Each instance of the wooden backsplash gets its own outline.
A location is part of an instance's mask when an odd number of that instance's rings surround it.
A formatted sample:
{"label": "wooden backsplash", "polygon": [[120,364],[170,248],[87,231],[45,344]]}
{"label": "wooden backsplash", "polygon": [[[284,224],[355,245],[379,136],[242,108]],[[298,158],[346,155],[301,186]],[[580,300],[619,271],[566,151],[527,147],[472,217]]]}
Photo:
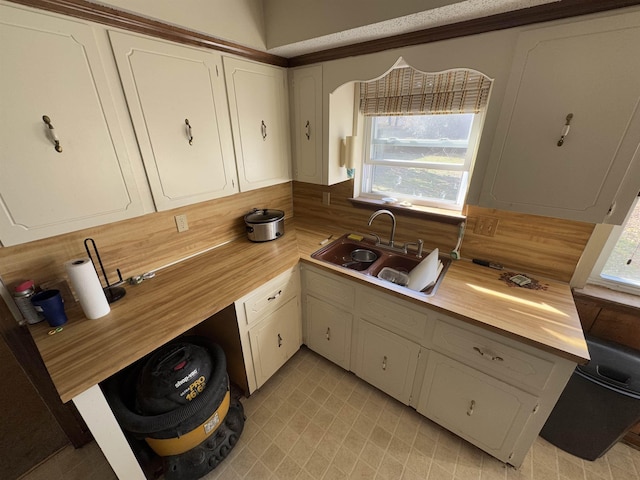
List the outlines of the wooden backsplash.
{"label": "wooden backsplash", "polygon": [[[567,282],[571,279],[578,261],[594,228],[592,224],[469,206],[466,211],[467,219],[464,238],[460,252],[464,259],[479,258],[497,262],[514,271],[532,274]],[[293,199],[296,222],[310,222],[316,225],[324,223],[346,231],[375,232],[387,239],[390,232],[390,221],[379,217],[371,227],[367,226],[367,220],[376,207],[363,208],[354,206],[348,199],[353,197],[353,181],[347,181],[329,187],[298,182],[293,182]],[[441,252],[448,253],[454,248],[457,241],[458,225],[437,222],[398,212],[396,216],[397,220],[396,239],[400,242],[414,241],[418,238],[424,239],[426,250],[438,247]],[[474,232],[481,216],[495,218],[498,222],[493,236],[487,236]],[[331,204],[326,206],[322,202],[322,192],[330,192]]]}
{"label": "wooden backsplash", "polygon": [[[120,269],[124,279],[163,266],[246,234],[243,216],[253,208],[267,208],[284,210],[287,218],[292,217],[293,211],[291,182],[167,211],[151,213],[140,217],[15,246],[0,248],[0,276],[7,286],[23,279],[34,279],[38,285],[65,279],[64,263],[72,258],[87,257],[83,241],[89,237],[95,240],[110,281],[117,281],[116,268]],[[181,233],[177,232],[174,215],[186,214],[189,230]]]}
{"label": "wooden backsplash", "polygon": [[[372,227],[367,226],[368,219],[375,208],[356,207],[348,199],[353,196],[353,181],[348,181],[329,187],[297,182],[282,184],[173,210],[154,213],[128,220],[11,247],[0,248],[0,275],[7,286],[28,277],[40,284],[65,280],[64,263],[73,258],[86,257],[83,241],[89,237],[95,240],[111,281],[116,279],[115,269],[119,268],[125,278],[155,269],[246,234],[242,216],[253,208],[271,208],[284,210],[287,218],[295,216],[297,222],[333,226],[345,231],[374,231],[386,237],[390,232],[390,222],[384,218],[377,219]],[[461,250],[462,258],[485,258],[501,263],[511,269],[569,282],[594,226],[590,224],[474,207],[468,207],[467,226]],[[427,220],[398,212],[396,238],[400,243],[423,238],[427,250],[437,247],[447,254],[456,244],[458,229],[456,225]],[[480,236],[473,231],[480,216],[497,217],[498,225],[494,237]],[[177,232],[173,216],[186,213],[190,230],[182,233]],[[331,204],[327,206],[322,203],[322,192],[331,192]]]}

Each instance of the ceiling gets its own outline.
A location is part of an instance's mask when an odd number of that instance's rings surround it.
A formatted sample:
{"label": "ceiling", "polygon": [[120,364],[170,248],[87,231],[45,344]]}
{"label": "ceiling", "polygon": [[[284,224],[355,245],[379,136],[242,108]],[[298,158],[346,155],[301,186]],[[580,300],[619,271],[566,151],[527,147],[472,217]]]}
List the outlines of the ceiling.
{"label": "ceiling", "polygon": [[[559,0],[424,0],[419,1],[405,0],[326,0],[322,1],[288,0],[263,0],[267,49],[269,53],[287,58],[337,47],[469,20],[554,2]],[[369,10],[363,11],[363,6]]]}

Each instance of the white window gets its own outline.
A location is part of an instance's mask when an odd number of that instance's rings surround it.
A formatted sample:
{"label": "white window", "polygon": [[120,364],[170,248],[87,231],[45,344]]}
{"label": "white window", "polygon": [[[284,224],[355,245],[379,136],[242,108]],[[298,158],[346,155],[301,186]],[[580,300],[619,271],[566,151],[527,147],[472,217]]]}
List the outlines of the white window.
{"label": "white window", "polygon": [[640,196],[636,200],[623,225],[614,227],[610,236],[602,251],[589,279],[589,283],[593,283],[634,294],[640,295]]}
{"label": "white window", "polygon": [[365,132],[361,189],[360,196],[392,202],[441,208],[461,212],[464,203],[476,154],[492,80],[478,72],[460,69],[437,73],[423,73],[407,67],[393,70],[379,80],[361,84],[360,110],[365,116]]}

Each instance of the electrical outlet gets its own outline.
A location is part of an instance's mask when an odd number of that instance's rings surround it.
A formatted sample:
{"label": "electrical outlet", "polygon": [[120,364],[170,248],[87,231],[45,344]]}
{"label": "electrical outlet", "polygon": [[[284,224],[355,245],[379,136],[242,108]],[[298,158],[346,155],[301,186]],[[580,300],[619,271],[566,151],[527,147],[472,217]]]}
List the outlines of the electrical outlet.
{"label": "electrical outlet", "polygon": [[476,224],[473,230],[475,234],[492,237],[495,235],[499,221],[499,218],[493,217],[482,216],[477,218]]}
{"label": "electrical outlet", "polygon": [[322,203],[325,205],[330,205],[330,192],[322,192]]}
{"label": "electrical outlet", "polygon": [[188,230],[189,229],[186,215],[177,215],[174,217],[175,219],[177,230],[179,232],[183,232]]}

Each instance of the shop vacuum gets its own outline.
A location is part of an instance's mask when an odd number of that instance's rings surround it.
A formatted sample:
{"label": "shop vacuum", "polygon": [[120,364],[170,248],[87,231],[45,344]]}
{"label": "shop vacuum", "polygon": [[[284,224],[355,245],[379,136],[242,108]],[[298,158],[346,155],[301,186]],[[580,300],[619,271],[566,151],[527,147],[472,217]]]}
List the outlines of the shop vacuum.
{"label": "shop vacuum", "polygon": [[165,480],[192,480],[202,477],[215,468],[229,453],[236,443],[243,429],[245,417],[242,406],[235,394],[232,398],[226,367],[226,358],[221,347],[205,338],[196,336],[186,336],[177,339],[163,346],[105,383],[105,393],[113,411],[122,428],[135,439],[144,441],[162,460]]}

